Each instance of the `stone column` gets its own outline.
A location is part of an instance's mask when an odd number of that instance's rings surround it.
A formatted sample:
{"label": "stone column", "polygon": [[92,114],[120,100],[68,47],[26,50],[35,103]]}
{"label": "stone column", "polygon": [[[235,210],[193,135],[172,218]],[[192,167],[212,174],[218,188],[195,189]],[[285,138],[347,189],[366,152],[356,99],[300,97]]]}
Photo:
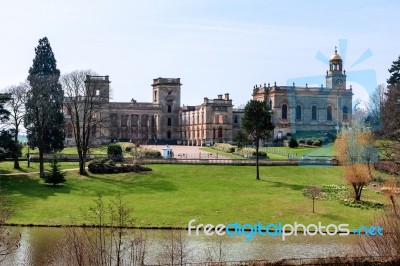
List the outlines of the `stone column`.
{"label": "stone column", "polygon": [[147,120],[148,127],[147,132],[148,130],[148,137],[147,135],[148,140],[151,140],[152,138],[152,115],[148,115],[148,122]]}
{"label": "stone column", "polygon": [[137,138],[139,141],[142,137],[142,125],[141,127],[142,115],[140,114],[138,114],[138,119],[137,124],[138,130],[137,134]]}

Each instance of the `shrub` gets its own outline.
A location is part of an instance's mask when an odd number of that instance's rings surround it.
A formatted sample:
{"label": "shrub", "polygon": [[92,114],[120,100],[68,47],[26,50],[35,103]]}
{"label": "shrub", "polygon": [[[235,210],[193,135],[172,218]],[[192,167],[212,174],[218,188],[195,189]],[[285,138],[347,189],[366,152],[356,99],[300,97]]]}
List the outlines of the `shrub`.
{"label": "shrub", "polygon": [[[258,154],[259,156],[263,157],[267,156],[267,153],[262,151],[259,151]],[[256,152],[254,151],[252,154],[252,156],[256,156]]]}
{"label": "shrub", "polygon": [[[240,155],[245,157],[252,156],[256,156],[256,153],[255,148],[243,148],[241,149],[236,149],[236,153]],[[267,153],[262,151],[260,151],[258,152],[259,156],[267,156]]]}
{"label": "shrub", "polygon": [[119,144],[110,144],[107,146],[107,150],[108,158],[114,160],[112,161],[121,162],[123,161],[122,148]]}
{"label": "shrub", "polygon": [[225,152],[230,153],[236,152],[235,151],[235,146],[231,145],[232,144],[222,143],[215,143],[213,146],[214,149]]}
{"label": "shrub", "polygon": [[106,173],[110,174],[111,173],[118,173],[135,172],[150,171],[153,169],[137,164],[116,164],[114,161],[105,159],[106,160],[95,160],[91,161],[88,165],[88,168],[91,173],[96,173],[101,174]]}
{"label": "shrub", "polygon": [[322,144],[322,140],[320,139],[314,139],[312,143],[313,146],[321,146]]}
{"label": "shrub", "polygon": [[118,156],[122,155],[122,147],[118,144],[109,144],[107,148],[107,154],[110,156]]}
{"label": "shrub", "polygon": [[298,143],[303,144],[305,144],[305,140],[303,139],[302,139],[298,141]]}
{"label": "shrub", "polygon": [[299,146],[299,145],[296,139],[295,138],[291,138],[289,142],[289,147],[291,148],[295,148]]}
{"label": "shrub", "polygon": [[142,154],[144,158],[154,159],[158,159],[162,158],[161,152],[156,150],[148,149],[142,149]]}
{"label": "shrub", "polygon": [[53,184],[53,186],[54,186],[60,183],[66,182],[65,175],[65,173],[60,171],[60,166],[58,162],[55,157],[54,157],[50,164],[51,168],[50,172],[45,172],[43,178],[45,182],[46,183]]}
{"label": "shrub", "polygon": [[306,142],[306,144],[311,146],[313,143],[313,139],[308,139]]}
{"label": "shrub", "polygon": [[137,148],[131,150],[131,152],[134,158],[139,159],[161,159],[163,158],[160,151],[155,150],[141,147],[137,147]]}

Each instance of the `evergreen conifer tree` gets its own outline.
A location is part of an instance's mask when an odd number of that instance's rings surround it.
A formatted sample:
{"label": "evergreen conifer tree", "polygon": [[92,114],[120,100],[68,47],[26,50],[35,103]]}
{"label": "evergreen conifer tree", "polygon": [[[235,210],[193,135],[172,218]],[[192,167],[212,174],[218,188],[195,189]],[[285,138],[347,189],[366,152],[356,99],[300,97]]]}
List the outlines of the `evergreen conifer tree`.
{"label": "evergreen conifer tree", "polygon": [[60,166],[56,158],[57,157],[54,157],[50,164],[51,169],[50,172],[45,173],[43,177],[45,183],[53,184],[53,186],[54,186],[60,183],[66,182],[65,175],[65,173],[60,171]]}
{"label": "evergreen conifer tree", "polygon": [[33,61],[33,65],[29,70],[28,80],[31,88],[27,93],[27,100],[25,105],[26,109],[26,114],[24,118],[24,124],[27,130],[28,143],[31,148],[37,147],[39,151],[40,175],[42,178],[44,174],[43,157],[43,153],[55,152],[63,149],[63,142],[65,137],[64,128],[64,119],[62,111],[64,97],[62,88],[59,82],[60,72],[57,68],[56,64],[56,60],[48,39],[45,37],[39,40],[39,44],[35,49],[36,55]]}

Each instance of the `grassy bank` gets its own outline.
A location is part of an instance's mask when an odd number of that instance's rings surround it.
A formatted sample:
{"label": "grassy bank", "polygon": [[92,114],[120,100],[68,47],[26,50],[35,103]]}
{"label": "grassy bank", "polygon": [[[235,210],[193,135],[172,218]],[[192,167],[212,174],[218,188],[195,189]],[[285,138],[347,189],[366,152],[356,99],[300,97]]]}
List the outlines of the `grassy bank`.
{"label": "grassy bank", "polygon": [[[207,166],[185,165],[151,165],[153,171],[139,174],[91,175],[84,177],[79,176],[74,172],[67,172],[67,183],[54,187],[44,184],[37,175],[0,176],[0,185],[2,193],[9,196],[16,211],[9,222],[20,224],[71,224],[71,216],[83,225],[82,212],[90,206],[100,192],[107,201],[119,192],[133,209],[137,226],[180,226],[185,227],[190,219],[196,219],[198,223],[227,223],[238,221],[243,223],[268,222],[287,222],[316,223],[320,221],[324,223],[348,223],[352,226],[370,224],[370,219],[380,211],[373,209],[364,209],[345,206],[337,200],[316,200],[316,213],[312,213],[312,201],[308,198],[304,197],[302,191],[306,185],[312,184],[321,185],[342,184],[342,167],[292,167],[288,166],[260,167],[262,180],[255,181],[255,168],[250,166]],[[383,196],[372,189],[366,189],[362,196],[370,200],[383,202]]]}

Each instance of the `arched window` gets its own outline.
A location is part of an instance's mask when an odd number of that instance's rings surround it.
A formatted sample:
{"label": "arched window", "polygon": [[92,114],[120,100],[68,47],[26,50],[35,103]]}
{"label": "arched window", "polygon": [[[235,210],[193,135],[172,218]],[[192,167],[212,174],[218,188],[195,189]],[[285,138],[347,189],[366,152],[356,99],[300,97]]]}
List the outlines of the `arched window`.
{"label": "arched window", "polygon": [[272,100],[270,100],[269,103],[269,108],[272,109]]}
{"label": "arched window", "polygon": [[167,122],[167,126],[171,126],[171,118],[168,118]]}
{"label": "arched window", "polygon": [[167,139],[171,139],[171,131],[167,131]]}
{"label": "arched window", "polygon": [[332,108],[333,107],[329,106],[327,108],[327,121],[332,121]]}
{"label": "arched window", "polygon": [[238,117],[236,114],[234,117],[234,123],[237,124],[238,122]]}
{"label": "arched window", "polygon": [[348,120],[348,110],[347,106],[344,106],[342,110],[343,116],[343,120]]}
{"label": "arched window", "polygon": [[299,105],[297,105],[296,108],[296,120],[301,120],[302,116],[301,110],[301,106]]}
{"label": "arched window", "polygon": [[155,89],[154,94],[154,102],[157,102],[157,92]]}
{"label": "arched window", "polygon": [[287,119],[287,106],[288,105],[284,104],[282,106],[282,116],[281,114],[282,119]]}
{"label": "arched window", "polygon": [[314,106],[312,106],[312,120],[317,120],[317,108],[314,104]]}
{"label": "arched window", "polygon": [[170,105],[168,105],[168,111],[167,109],[168,113],[171,113],[172,109],[172,106]]}

